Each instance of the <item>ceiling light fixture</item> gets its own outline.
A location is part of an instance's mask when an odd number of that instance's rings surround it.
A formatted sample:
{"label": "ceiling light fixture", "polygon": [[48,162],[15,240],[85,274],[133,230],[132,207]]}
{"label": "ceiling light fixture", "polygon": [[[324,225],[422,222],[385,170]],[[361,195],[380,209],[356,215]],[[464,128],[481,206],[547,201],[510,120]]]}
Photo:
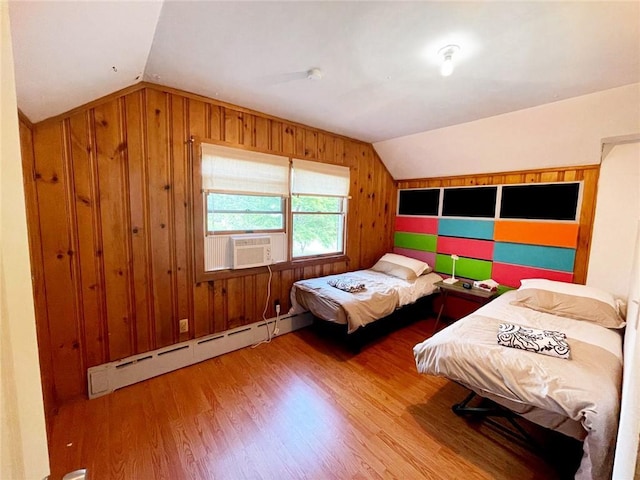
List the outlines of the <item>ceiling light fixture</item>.
{"label": "ceiling light fixture", "polygon": [[457,45],[450,44],[444,47],[439,50],[438,53],[443,59],[440,70],[441,75],[446,77],[451,75],[453,71],[454,67],[453,61],[453,57],[461,48]]}

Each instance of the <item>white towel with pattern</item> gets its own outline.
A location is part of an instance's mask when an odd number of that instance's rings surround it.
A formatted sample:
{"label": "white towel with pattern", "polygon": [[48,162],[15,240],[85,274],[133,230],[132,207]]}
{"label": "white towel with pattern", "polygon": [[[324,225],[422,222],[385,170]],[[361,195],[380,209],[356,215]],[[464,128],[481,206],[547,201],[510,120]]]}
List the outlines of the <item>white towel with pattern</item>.
{"label": "white towel with pattern", "polygon": [[498,344],[508,347],[515,348],[560,358],[566,359],[570,359],[570,347],[566,340],[566,335],[561,332],[550,330],[544,330],[524,327],[519,325],[507,324],[500,324],[497,336]]}

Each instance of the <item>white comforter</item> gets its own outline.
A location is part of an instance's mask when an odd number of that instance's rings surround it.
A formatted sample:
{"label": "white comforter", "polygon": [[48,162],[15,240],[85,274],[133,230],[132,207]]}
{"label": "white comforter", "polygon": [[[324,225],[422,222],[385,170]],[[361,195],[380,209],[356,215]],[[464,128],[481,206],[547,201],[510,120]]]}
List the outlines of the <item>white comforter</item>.
{"label": "white comforter", "polygon": [[[395,309],[415,302],[421,297],[431,294],[435,289],[433,284],[443,279],[439,275],[432,273],[420,276],[413,282],[372,270],[360,270],[352,272],[299,281],[294,283],[291,293],[292,309],[289,313],[296,314],[309,310],[318,317],[328,321],[348,324],[348,332],[351,333],[360,327],[391,314]],[[329,279],[346,278],[356,282],[365,284],[366,289],[360,292],[350,293],[338,289],[328,284]]]}
{"label": "white comforter", "polygon": [[[622,339],[619,331],[606,329],[593,323],[560,317],[510,305],[515,293],[509,292],[494,301],[414,347],[414,353],[418,372],[446,377],[462,384],[482,395],[487,396],[510,407],[514,405],[531,406],[580,422],[586,433],[583,446],[584,456],[575,478],[584,479],[605,479],[611,476],[619,409],[622,366]],[[497,345],[496,336],[500,322],[564,332],[571,349],[571,359],[561,359]]]}

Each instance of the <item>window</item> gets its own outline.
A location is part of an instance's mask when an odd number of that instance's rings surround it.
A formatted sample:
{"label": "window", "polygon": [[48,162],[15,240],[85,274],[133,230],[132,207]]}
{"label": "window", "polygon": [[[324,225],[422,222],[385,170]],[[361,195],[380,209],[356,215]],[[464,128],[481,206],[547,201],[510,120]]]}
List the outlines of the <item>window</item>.
{"label": "window", "polygon": [[292,257],[296,258],[344,252],[344,243],[346,204],[349,188],[349,169],[345,167],[301,160],[293,159],[292,166],[292,185],[291,189],[292,197],[291,205],[293,222],[292,229]]}
{"label": "window", "polygon": [[348,167],[295,159],[222,146],[202,143],[201,152],[203,228],[204,240],[203,247],[198,247],[204,258],[205,271],[211,271],[232,268],[232,236],[256,234],[270,236],[271,261],[275,263],[324,255],[344,254],[344,245],[347,202],[350,184]]}
{"label": "window", "polygon": [[206,235],[236,233],[265,232],[283,232],[285,228],[285,199],[289,192],[289,162],[288,158],[206,144],[202,144],[202,171],[206,210]]}
{"label": "window", "polygon": [[293,227],[293,258],[343,252],[344,226],[345,213],[344,208],[344,199],[337,197],[315,196],[293,196],[292,201]]}

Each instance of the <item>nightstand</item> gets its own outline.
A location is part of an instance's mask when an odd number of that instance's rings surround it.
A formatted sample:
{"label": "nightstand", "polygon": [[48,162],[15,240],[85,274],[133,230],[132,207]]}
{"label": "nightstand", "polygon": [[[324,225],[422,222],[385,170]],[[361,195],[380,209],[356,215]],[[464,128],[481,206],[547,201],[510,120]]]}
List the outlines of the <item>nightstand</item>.
{"label": "nightstand", "polygon": [[[450,297],[460,299],[467,303],[471,303],[470,313],[493,300],[498,295],[498,291],[488,291],[477,288],[466,289],[462,286],[464,282],[473,283],[472,281],[460,280],[453,284],[444,283],[443,281],[435,283],[434,286],[439,287],[441,292],[441,304],[434,328],[434,333],[437,331],[445,306]],[[462,317],[452,318],[453,322]]]}

